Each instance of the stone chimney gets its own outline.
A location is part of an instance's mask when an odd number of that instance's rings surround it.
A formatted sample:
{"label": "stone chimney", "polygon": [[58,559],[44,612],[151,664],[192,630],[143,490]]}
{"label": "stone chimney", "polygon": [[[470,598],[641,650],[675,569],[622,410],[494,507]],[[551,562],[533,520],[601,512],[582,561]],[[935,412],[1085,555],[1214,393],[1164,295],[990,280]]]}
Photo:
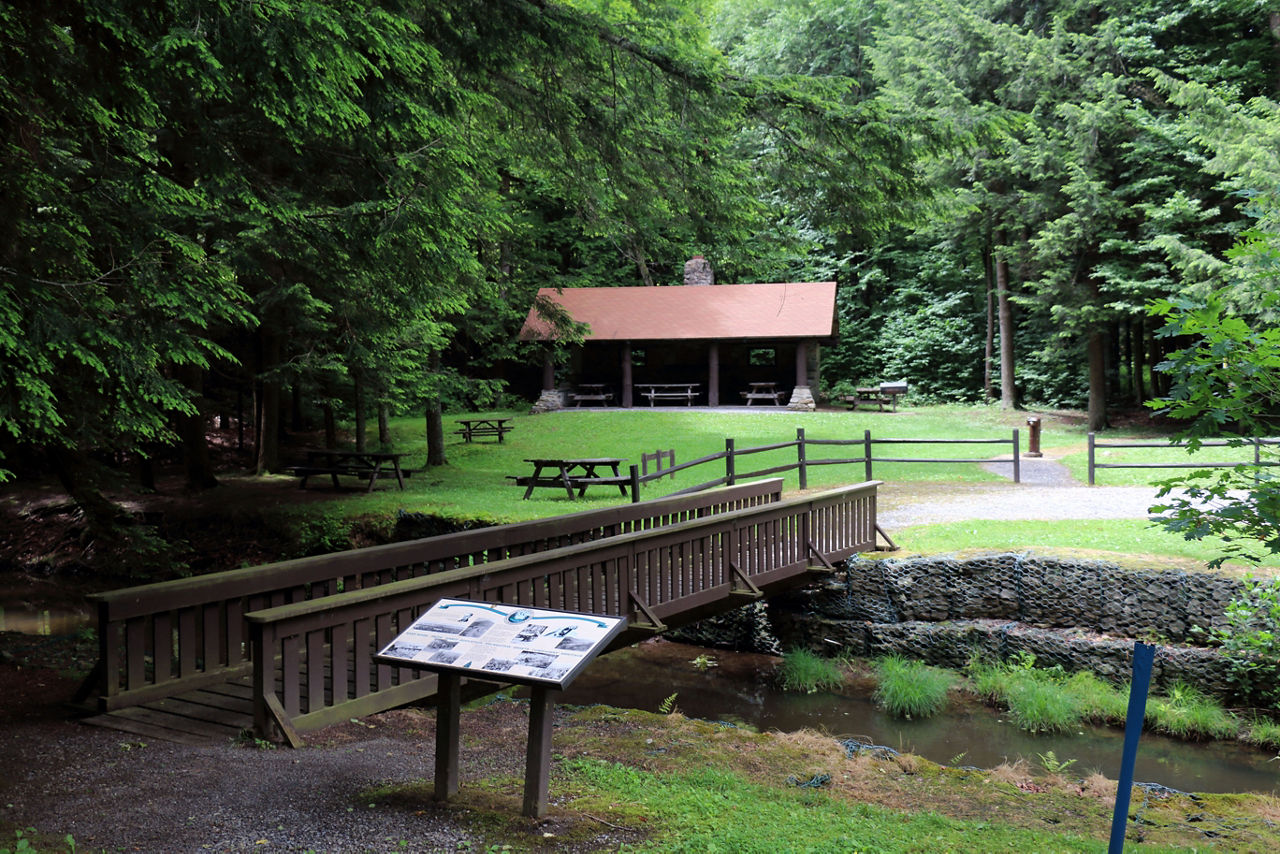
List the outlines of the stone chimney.
{"label": "stone chimney", "polygon": [[700,254],[696,254],[684,264],[684,286],[706,286],[714,284],[714,274],[711,264]]}

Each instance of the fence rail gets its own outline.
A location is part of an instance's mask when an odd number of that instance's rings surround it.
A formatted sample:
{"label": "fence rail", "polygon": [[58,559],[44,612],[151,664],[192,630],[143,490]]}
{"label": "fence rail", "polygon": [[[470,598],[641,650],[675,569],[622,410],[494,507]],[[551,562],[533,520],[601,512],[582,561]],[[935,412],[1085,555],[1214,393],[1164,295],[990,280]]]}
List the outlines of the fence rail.
{"label": "fence rail", "polygon": [[[958,457],[945,458],[911,457],[876,457],[873,452],[875,445],[1006,445],[1010,447],[1012,478],[1015,483],[1020,483],[1020,434],[1018,429],[1012,429],[1010,438],[976,439],[955,439],[873,438],[870,429],[860,439],[814,439],[806,437],[804,428],[798,428],[796,440],[755,447],[738,448],[734,439],[727,437],[725,450],[666,468],[660,468],[642,475],[632,466],[632,483],[645,484],[687,469],[723,461],[725,475],[682,489],[671,495],[691,494],[714,486],[734,483],[740,479],[769,476],[798,470],[799,487],[806,490],[809,466],[834,465],[863,465],[863,479],[874,480],[874,463],[938,463],[957,464],[994,462],[988,458]],[[796,461],[751,471],[739,471],[737,460],[754,454],[796,448]],[[860,446],[864,452],[860,457],[809,459],[808,452],[809,446]],[[633,501],[638,500],[637,492],[633,490]]]}
{"label": "fence rail", "polygon": [[690,496],[670,496],[656,500],[382,546],[372,547],[157,583],[93,595],[98,615],[99,659],[94,671],[77,696],[82,700],[95,695],[101,711],[135,705],[221,682],[250,671],[253,660],[244,616],[250,612],[374,588],[420,576],[488,565],[493,562],[780,501],[783,483],[776,479]]}
{"label": "fence rail", "polygon": [[430,695],[436,689],[433,678],[414,669],[371,664],[371,657],[439,598],[450,597],[629,617],[634,628],[617,642],[632,643],[640,629],[659,630],[666,620],[682,621],[739,595],[753,597],[874,546],[876,483],[871,482],[713,515],[667,526],[392,583],[331,598],[264,609],[246,615],[257,654],[254,659],[255,728],[265,737],[275,724],[286,732],[308,730]]}
{"label": "fence rail", "polygon": [[1221,439],[1202,440],[1198,444],[1202,447],[1253,447],[1253,463],[1239,461],[1233,462],[1193,462],[1171,463],[1167,462],[1145,463],[1100,463],[1096,461],[1096,450],[1187,447],[1190,443],[1170,440],[1155,441],[1099,442],[1092,431],[1088,435],[1088,485],[1095,485],[1095,473],[1097,469],[1119,468],[1140,469],[1146,468],[1155,469],[1164,468],[1168,469],[1189,468],[1195,469],[1230,468],[1243,464],[1262,467],[1280,465],[1280,461],[1262,460],[1262,447],[1280,445],[1280,438],[1264,438],[1258,437],[1239,440]]}

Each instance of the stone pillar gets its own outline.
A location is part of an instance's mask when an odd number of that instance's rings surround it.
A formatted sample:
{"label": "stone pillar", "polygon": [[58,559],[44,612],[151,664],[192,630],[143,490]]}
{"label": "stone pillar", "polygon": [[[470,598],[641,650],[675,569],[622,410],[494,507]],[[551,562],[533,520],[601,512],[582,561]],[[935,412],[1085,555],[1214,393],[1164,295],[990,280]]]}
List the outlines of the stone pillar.
{"label": "stone pillar", "polygon": [[720,359],[719,346],[718,342],[711,342],[709,346],[708,363],[708,407],[714,407],[719,406],[719,391]]}
{"label": "stone pillar", "polygon": [[816,402],[808,383],[808,341],[799,341],[796,346],[795,367],[796,383],[787,406],[788,410],[803,411],[816,411]]}
{"label": "stone pillar", "polygon": [[535,414],[562,409],[563,401],[559,391],[555,386],[555,364],[553,350],[547,349],[545,356],[543,374],[542,390],[539,398],[531,408],[531,414]]}
{"label": "stone pillar", "polygon": [[710,263],[700,254],[695,254],[684,266],[684,285],[689,286],[708,286],[714,284],[714,274]]}
{"label": "stone pillar", "polygon": [[632,345],[630,340],[622,342],[621,355],[622,360],[621,367],[622,385],[620,403],[622,407],[629,408],[633,406],[633,386]]}

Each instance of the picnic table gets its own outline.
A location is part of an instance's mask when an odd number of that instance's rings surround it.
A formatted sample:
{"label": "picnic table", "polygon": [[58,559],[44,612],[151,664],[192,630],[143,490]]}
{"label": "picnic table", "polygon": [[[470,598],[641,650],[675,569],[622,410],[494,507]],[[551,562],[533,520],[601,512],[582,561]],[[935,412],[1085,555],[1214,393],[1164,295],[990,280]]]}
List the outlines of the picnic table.
{"label": "picnic table", "polygon": [[480,419],[460,419],[456,423],[462,426],[455,433],[463,436],[465,442],[470,443],[476,436],[496,436],[500,444],[506,432],[510,432],[514,428],[509,425],[510,418],[482,418]]}
{"label": "picnic table", "polygon": [[850,410],[856,409],[859,405],[877,405],[880,411],[884,411],[885,406],[890,406],[892,412],[896,412],[896,401],[898,397],[907,394],[907,381],[880,383],[879,386],[855,388],[855,395],[847,395],[842,398],[844,402],[848,403]]}
{"label": "picnic table", "polygon": [[748,384],[751,390],[740,393],[747,401],[746,405],[751,406],[757,400],[768,400],[773,406],[781,405],[787,393],[777,390],[777,382],[752,382]]}
{"label": "picnic table", "polygon": [[395,477],[400,489],[404,490],[404,479],[412,474],[412,470],[402,468],[400,461],[403,454],[396,452],[377,452],[328,449],[315,449],[306,451],[306,464],[286,467],[286,471],[301,476],[299,488],[305,488],[310,477],[317,475],[331,476],[334,489],[340,488],[338,477],[341,475],[368,479],[367,491],[371,492],[377,480],[382,477]]}
{"label": "picnic table", "polygon": [[698,394],[699,383],[645,383],[643,384],[635,384],[635,388],[639,390],[641,395],[648,398],[651,407],[655,405],[655,400],[662,399],[684,400],[687,406],[691,406]]}
{"label": "picnic table", "polygon": [[[619,458],[584,458],[572,459],[550,458],[525,459],[535,467],[531,476],[508,476],[516,485],[527,487],[523,499],[528,499],[536,487],[564,488],[570,500],[576,498],[573,490],[577,489],[577,497],[582,497],[588,485],[603,484],[617,485],[621,494],[626,495],[629,479],[619,473],[620,465],[626,460]],[[612,474],[599,475],[596,470],[608,469]]]}
{"label": "picnic table", "polygon": [[574,401],[577,407],[581,407],[583,401],[599,401],[603,406],[613,399],[613,393],[606,391],[606,384],[586,383],[580,383],[574,392],[570,393],[569,398]]}

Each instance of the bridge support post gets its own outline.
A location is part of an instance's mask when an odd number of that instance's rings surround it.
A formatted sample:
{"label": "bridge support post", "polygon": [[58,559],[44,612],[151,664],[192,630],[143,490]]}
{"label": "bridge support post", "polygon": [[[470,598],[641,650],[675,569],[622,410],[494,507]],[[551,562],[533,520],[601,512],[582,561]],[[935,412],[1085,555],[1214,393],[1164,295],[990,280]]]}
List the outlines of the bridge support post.
{"label": "bridge support post", "polygon": [[437,693],[437,709],[435,757],[435,778],[433,800],[446,801],[458,792],[459,778],[460,709],[461,705],[460,692],[461,676],[455,673],[443,672],[438,674]]}

